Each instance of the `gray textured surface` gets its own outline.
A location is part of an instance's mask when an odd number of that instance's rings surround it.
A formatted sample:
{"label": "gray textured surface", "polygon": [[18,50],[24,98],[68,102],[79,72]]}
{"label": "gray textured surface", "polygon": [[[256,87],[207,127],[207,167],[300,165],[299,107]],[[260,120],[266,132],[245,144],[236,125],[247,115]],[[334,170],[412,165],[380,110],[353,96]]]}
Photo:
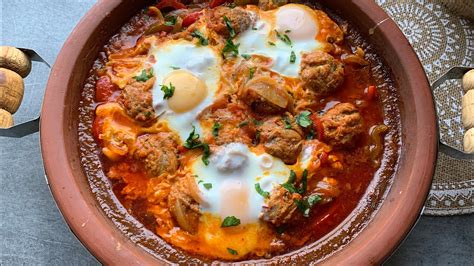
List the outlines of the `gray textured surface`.
{"label": "gray textured surface", "polygon": [[[0,265],[34,264],[51,265],[94,265],[98,263],[73,235],[62,218],[52,198],[44,177],[39,145],[39,135],[35,134],[21,139],[12,139],[0,138],[0,255]],[[83,14],[91,7],[94,1],[90,0],[49,0],[45,1],[29,0],[1,0],[0,13],[0,45],[7,45],[32,48],[42,55],[48,62],[53,63],[65,39]],[[474,215],[453,217],[423,217],[403,244],[387,262],[387,265],[473,265],[474,257]],[[18,122],[32,118],[39,112],[42,93],[47,79],[48,69],[42,65],[35,63],[33,72],[26,80],[26,96],[21,108],[15,117]]]}

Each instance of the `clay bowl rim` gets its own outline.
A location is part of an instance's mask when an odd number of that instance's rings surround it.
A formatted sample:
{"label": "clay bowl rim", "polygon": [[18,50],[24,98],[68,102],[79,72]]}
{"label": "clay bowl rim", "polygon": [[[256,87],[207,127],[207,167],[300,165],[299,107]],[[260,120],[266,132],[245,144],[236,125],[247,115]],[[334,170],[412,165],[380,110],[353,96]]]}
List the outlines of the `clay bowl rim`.
{"label": "clay bowl rim", "polygon": [[[71,155],[71,148],[66,135],[75,129],[66,112],[67,103],[72,100],[68,97],[68,85],[73,77],[75,65],[70,62],[82,61],[79,57],[87,39],[98,26],[102,20],[106,20],[111,10],[120,5],[121,1],[105,0],[95,4],[81,20],[65,42],[52,69],[48,82],[43,104],[40,131],[41,146],[45,169],[53,196],[60,210],[71,229],[92,254],[102,262],[109,264],[149,264],[164,263],[135,244],[118,230],[95,202],[91,200],[91,192],[83,189],[85,180],[78,181],[75,177],[77,171],[83,171]],[[404,200],[386,198],[368,225],[348,244],[324,261],[328,264],[342,263],[361,264],[382,262],[393,251],[409,232],[419,216],[430,187],[433,175],[437,153],[437,123],[431,90],[421,64],[406,38],[396,25],[380,7],[372,1],[354,0],[353,3],[363,10],[374,26],[381,21],[376,30],[381,31],[384,36],[390,36],[390,45],[394,47],[396,55],[406,70],[406,78],[411,87],[416,109],[416,127],[419,132],[423,131],[425,137],[419,136],[414,146],[410,147],[413,158],[424,158],[411,162],[405,162],[411,166],[407,183],[394,182],[387,197],[398,193],[407,196]],[[404,161],[399,161],[398,168],[409,168],[401,165]]]}

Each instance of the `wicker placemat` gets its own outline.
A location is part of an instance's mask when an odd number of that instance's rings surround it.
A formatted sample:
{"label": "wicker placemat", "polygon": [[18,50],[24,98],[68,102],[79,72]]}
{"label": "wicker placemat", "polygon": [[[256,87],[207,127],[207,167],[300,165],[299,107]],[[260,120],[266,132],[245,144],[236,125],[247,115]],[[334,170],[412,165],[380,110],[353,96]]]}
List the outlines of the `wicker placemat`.
{"label": "wicker placemat", "polygon": [[[458,16],[450,11],[438,0],[406,0],[402,1],[390,0],[377,0],[378,4],[395,20],[414,48],[424,66],[427,75],[430,82],[434,81],[450,68],[454,66],[467,66],[474,67],[474,22]],[[430,193],[425,206],[424,214],[433,215],[453,215],[474,212],[474,162],[457,160],[440,153],[438,157],[436,172]],[[450,81],[443,84],[435,93],[441,130],[441,138],[450,145],[462,149],[462,138],[464,131],[461,122],[461,98],[463,94],[460,82],[456,81]]]}

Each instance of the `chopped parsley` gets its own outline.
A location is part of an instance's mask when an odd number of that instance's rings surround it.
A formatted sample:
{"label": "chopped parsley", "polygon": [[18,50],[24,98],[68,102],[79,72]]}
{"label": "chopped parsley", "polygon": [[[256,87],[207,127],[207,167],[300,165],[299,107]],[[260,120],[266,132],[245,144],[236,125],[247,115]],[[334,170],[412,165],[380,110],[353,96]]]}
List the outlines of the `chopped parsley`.
{"label": "chopped parsley", "polygon": [[292,46],[292,42],[290,38],[289,38],[287,34],[281,34],[276,30],[275,30],[277,37],[281,40],[286,44],[290,46]]}
{"label": "chopped parsley", "polygon": [[217,122],[215,122],[212,128],[212,133],[215,138],[216,138],[218,137],[219,129],[223,126]]}
{"label": "chopped parsley", "polygon": [[312,121],[309,116],[310,116],[311,112],[306,110],[306,111],[301,112],[296,118],[296,120],[297,124],[304,128],[306,128],[311,125],[312,125]]}
{"label": "chopped parsley", "polygon": [[239,122],[238,128],[239,126],[240,128],[245,126],[249,124],[250,123],[246,120],[244,122],[243,120],[240,124]]}
{"label": "chopped parsley", "polygon": [[268,44],[272,46],[275,46],[275,43],[270,41],[268,41]]}
{"label": "chopped parsley", "polygon": [[236,226],[240,224],[240,219],[239,219],[234,216],[227,216],[223,221],[221,225],[221,227],[227,227]]}
{"label": "chopped parsley", "polygon": [[238,55],[239,53],[238,48],[240,44],[234,44],[231,38],[230,38],[226,40],[226,43],[223,49],[221,55],[222,53],[223,58],[232,57],[234,57]]}
{"label": "chopped parsley", "polygon": [[163,98],[164,99],[168,99],[172,97],[174,93],[175,89],[175,87],[171,84],[173,83],[169,83],[169,86],[163,85],[161,85],[161,91],[164,93]]}
{"label": "chopped parsley", "polygon": [[255,188],[258,194],[260,194],[262,197],[267,198],[270,196],[270,193],[266,191],[264,191],[261,187],[259,183],[256,183],[255,186]]}
{"label": "chopped parsley", "polygon": [[[203,183],[205,181],[201,180],[198,180],[197,184]],[[197,177],[197,176],[196,175],[196,177]]]}
{"label": "chopped parsley", "polygon": [[296,200],[295,198],[294,202],[298,209],[303,215],[305,217],[309,217],[310,211],[312,207],[320,201],[323,199],[318,195],[310,195],[308,198],[300,200]]}
{"label": "chopped parsley", "polygon": [[291,121],[289,117],[288,116],[284,116],[282,119],[283,123],[284,121],[285,129],[290,129],[292,128],[291,123]]}
{"label": "chopped parsley", "polygon": [[285,30],[285,33],[290,33],[292,31],[288,29],[289,30]]}
{"label": "chopped parsley", "polygon": [[148,75],[146,69],[143,69],[140,75],[134,77],[135,80],[141,82],[145,82],[147,81],[154,76],[153,72],[153,68],[151,68],[148,73]]}
{"label": "chopped parsley", "polygon": [[198,38],[201,45],[205,46],[208,45],[208,39],[197,29],[196,29],[192,32],[191,36]]}
{"label": "chopped parsley", "polygon": [[256,119],[253,119],[252,122],[257,126],[259,126],[263,124],[263,122]]}
{"label": "chopped parsley", "polygon": [[261,133],[260,130],[256,130],[255,139],[255,144],[261,143],[260,142],[260,137]]}
{"label": "chopped parsley", "polygon": [[251,79],[255,76],[254,75],[256,68],[255,67],[251,67],[249,70],[249,79]]}
{"label": "chopped parsley", "polygon": [[231,248],[227,248],[227,251],[232,255],[238,255],[238,252],[235,250]]}
{"label": "chopped parsley", "polygon": [[173,26],[175,25],[177,21],[177,17],[175,16],[169,16],[165,17],[165,20],[164,25],[169,26]]}
{"label": "chopped parsley", "polygon": [[315,135],[314,129],[312,127],[309,131],[309,132],[306,137],[307,140],[311,140],[314,139]]}
{"label": "chopped parsley", "polygon": [[296,55],[294,51],[291,51],[290,58],[290,63],[295,63],[296,59]]}
{"label": "chopped parsley", "polygon": [[208,190],[210,190],[212,187],[212,183],[203,183],[203,186]]}
{"label": "chopped parsley", "polygon": [[180,67],[174,66],[170,66],[170,68],[173,68],[171,69],[175,70],[182,69]]}
{"label": "chopped parsley", "polygon": [[225,16],[224,15],[223,19],[226,26],[230,34],[231,39],[232,38],[235,37],[236,34],[229,19]]}
{"label": "chopped parsley", "polygon": [[252,30],[259,30],[255,27],[252,27]]}
{"label": "chopped parsley", "polygon": [[251,55],[247,54],[242,54],[241,56],[245,59],[247,60],[251,58]]}
{"label": "chopped parsley", "polygon": [[285,233],[283,232],[286,230],[286,226],[282,226],[284,225],[277,227],[276,228],[276,232],[279,234]]}
{"label": "chopped parsley", "polygon": [[202,160],[205,165],[209,165],[209,160],[210,152],[209,145],[200,141],[200,135],[195,133],[195,128],[196,127],[192,126],[193,128],[192,132],[189,135],[186,141],[183,146],[189,149],[193,149],[202,148],[203,150]]}
{"label": "chopped parsley", "polygon": [[302,195],[306,193],[307,187],[307,177],[308,173],[306,169],[303,172],[301,182],[299,187],[297,188],[294,183],[295,183],[296,179],[296,173],[292,170],[290,170],[290,175],[288,179],[285,183],[284,183],[280,185],[291,193],[297,193]]}

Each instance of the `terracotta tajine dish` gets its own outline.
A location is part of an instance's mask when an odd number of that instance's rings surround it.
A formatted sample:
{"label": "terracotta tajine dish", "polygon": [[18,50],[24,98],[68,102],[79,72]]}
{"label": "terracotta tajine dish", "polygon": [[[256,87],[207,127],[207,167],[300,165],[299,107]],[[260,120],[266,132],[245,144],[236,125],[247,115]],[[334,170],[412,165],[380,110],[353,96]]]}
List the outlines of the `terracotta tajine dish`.
{"label": "terracotta tajine dish", "polygon": [[[435,110],[431,90],[422,67],[409,43],[393,21],[373,1],[356,0],[352,1],[318,1],[319,5],[332,17],[339,18],[346,22],[360,34],[361,38],[370,44],[370,53],[376,54],[384,68],[383,74],[389,76],[390,81],[380,91],[385,123],[391,130],[384,141],[396,142],[390,156],[382,157],[382,166],[375,174],[358,204],[347,217],[333,226],[331,231],[313,242],[309,242],[302,247],[270,258],[248,261],[252,263],[285,263],[306,264],[310,263],[341,264],[375,264],[383,262],[395,249],[406,236],[419,217],[432,180],[437,153],[438,137]],[[71,229],[92,254],[105,264],[139,265],[165,263],[204,263],[210,260],[173,247],[146,228],[126,211],[114,195],[111,185],[105,177],[92,136],[88,134],[93,120],[89,116],[95,110],[87,105],[88,78],[94,62],[107,41],[132,17],[150,3],[144,0],[132,1],[122,1],[104,0],[97,3],[83,18],[65,43],[51,72],[45,95],[41,118],[41,145],[46,173],[54,198]]]}

